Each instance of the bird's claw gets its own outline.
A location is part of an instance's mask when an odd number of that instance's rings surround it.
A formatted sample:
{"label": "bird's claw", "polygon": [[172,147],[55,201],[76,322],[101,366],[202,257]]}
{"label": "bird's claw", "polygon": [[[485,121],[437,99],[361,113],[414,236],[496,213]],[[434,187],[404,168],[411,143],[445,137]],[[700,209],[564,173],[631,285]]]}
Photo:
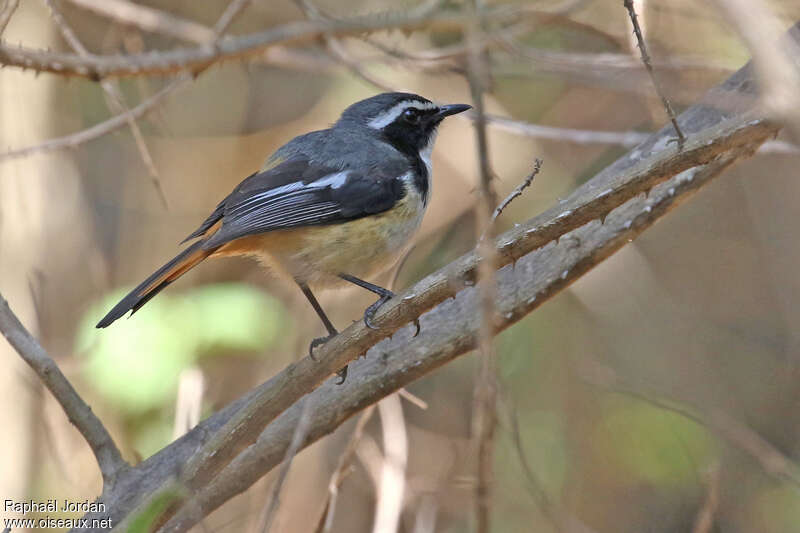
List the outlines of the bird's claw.
{"label": "bird's claw", "polygon": [[382,295],[378,300],[367,308],[364,313],[364,322],[366,326],[370,329],[376,330],[380,328],[374,324],[373,319],[375,315],[381,306],[391,299],[395,295],[392,293],[387,291],[387,294]]}
{"label": "bird's claw", "polygon": [[348,373],[348,365],[346,365],[341,369],[336,373],[336,374],[339,379],[335,384],[340,385],[344,383],[347,377]]}
{"label": "bird's claw", "polygon": [[334,332],[327,336],[323,337],[316,338],[312,340],[309,346],[309,356],[312,360],[317,361],[317,359],[314,354],[314,350],[317,346],[321,346],[337,335],[338,333]]}
{"label": "bird's claw", "polygon": [[412,337],[412,338],[416,338],[419,334],[421,328],[419,318],[415,318],[413,322],[413,323],[415,327],[415,331]]}

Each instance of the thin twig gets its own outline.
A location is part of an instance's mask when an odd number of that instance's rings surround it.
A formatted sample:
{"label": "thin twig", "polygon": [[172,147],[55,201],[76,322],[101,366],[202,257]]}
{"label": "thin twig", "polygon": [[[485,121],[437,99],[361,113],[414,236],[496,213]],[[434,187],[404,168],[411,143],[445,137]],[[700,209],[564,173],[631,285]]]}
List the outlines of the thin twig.
{"label": "thin twig", "polygon": [[[193,47],[180,47],[157,53],[143,53],[111,56],[105,55],[93,55],[84,58],[74,54],[58,53],[0,42],[0,64],[68,76],[77,76],[97,80],[110,77],[133,76],[154,76],[186,71],[196,73],[222,61],[253,56],[264,52],[267,48],[283,43],[303,41],[326,34],[346,35],[361,34],[395,28],[416,28],[422,26],[439,26],[450,27],[462,24],[465,18],[461,13],[444,12],[430,16],[423,16],[412,10],[408,12],[389,12],[333,21],[293,21],[255,33],[225,39],[212,46],[206,44]],[[527,11],[524,7],[499,6],[488,12],[487,17],[497,20],[506,20],[518,17]]]}
{"label": "thin twig", "polygon": [[[491,128],[519,135],[534,138],[589,145],[618,145],[626,147],[632,147],[640,143],[649,137],[649,133],[633,131],[621,132],[562,128],[531,123],[516,119],[487,114],[486,119]],[[463,113],[467,119],[473,120],[475,115],[469,112]]]}
{"label": "thin twig", "polygon": [[[479,265],[478,282],[480,294],[479,367],[474,386],[474,411],[472,423],[472,436],[477,456],[477,481],[475,489],[474,511],[477,533],[489,533],[491,526],[490,512],[494,469],[494,456],[496,425],[497,375],[493,325],[495,312],[497,251],[491,240],[481,238],[477,240],[476,249],[481,260]],[[484,104],[484,94],[488,88],[490,72],[488,65],[487,50],[484,45],[484,33],[483,4],[481,0],[473,0],[471,7],[473,16],[467,28],[467,44],[468,48],[467,75],[475,115],[474,126],[479,165],[479,197],[475,207],[476,215],[477,235],[492,235],[493,229],[491,214],[497,203],[496,193],[492,185],[493,172],[490,166],[487,127]]]}
{"label": "thin twig", "polygon": [[[66,0],[72,3],[129,27],[137,28],[143,31],[178,39],[188,43],[206,45],[218,37],[216,29],[194,21],[181,18],[164,11],[125,0]],[[313,52],[277,45],[268,49],[256,59],[256,63],[265,63],[298,70],[317,71],[330,66],[313,55]],[[215,26],[225,30],[252,0],[237,0],[228,5],[222,17]]]}
{"label": "thin twig", "polygon": [[353,74],[381,90],[391,92],[398,89],[392,87],[386,82],[380,79],[367,71],[359,61],[352,57],[343,44],[340,39],[326,34],[324,38],[328,50],[331,55],[345,65]]}
{"label": "thin twig", "polygon": [[424,410],[428,410],[428,403],[423,400],[417,396],[410,392],[405,388],[401,388],[398,392],[399,396],[420,409]]}
{"label": "thin twig", "polygon": [[[27,156],[31,154],[69,148],[73,148],[96,139],[120,129],[133,120],[143,117],[165,101],[166,97],[192,79],[189,74],[181,74],[165,87],[132,109],[112,117],[105,121],[78,132],[60,137],[49,139],[41,143],[8,151],[0,154],[0,161]],[[241,7],[236,10],[225,9],[228,14],[230,24],[234,16],[239,14],[246,4],[238,0],[232,1]]]}
{"label": "thin twig", "polygon": [[357,447],[363,435],[366,425],[371,418],[375,410],[375,406],[371,405],[362,412],[357,421],[352,434],[344,450],[338,460],[337,465],[330,479],[328,486],[328,493],[323,510],[318,523],[315,533],[330,533],[332,530],[338,494],[344,480],[350,473],[352,464],[356,453]]}
{"label": "thin twig", "polygon": [[676,115],[669,101],[656,78],[655,74],[645,43],[634,6],[634,0],[623,0],[624,5],[628,11],[633,27],[641,54],[641,58],[650,77],[657,93],[675,130],[677,137],[678,148],[682,149],[687,139],[678,124]]}
{"label": "thin twig", "polygon": [[280,506],[282,490],[283,488],[294,458],[307,437],[311,419],[311,402],[303,399],[302,412],[292,437],[290,445],[287,449],[279,471],[278,476],[274,483],[271,493],[269,504],[266,509],[261,525],[262,526],[257,529],[263,533],[267,533],[271,530],[274,519]]}
{"label": "thin twig", "polygon": [[513,200],[522,195],[524,189],[530,186],[536,176],[541,171],[542,159],[535,159],[534,168],[521,184],[516,187],[495,209],[491,217],[491,223],[495,222],[505,209]]}
{"label": "thin twig", "polygon": [[0,10],[0,35],[2,35],[10,20],[17,8],[20,0],[5,0],[4,4]]}
{"label": "thin twig", "polygon": [[751,52],[759,86],[761,104],[773,119],[781,121],[788,126],[795,143],[800,137],[800,71],[796,68],[800,57],[800,43],[792,39],[782,38],[784,24],[776,15],[773,8],[763,0],[715,0],[715,3],[737,30]]}
{"label": "thin twig", "polygon": [[217,36],[211,28],[204,25],[155,8],[125,0],[66,0],[72,4],[127,25],[132,25],[144,31],[163,35],[198,44],[203,44],[212,41]]}
{"label": "thin twig", "polygon": [[228,5],[223,13],[219,18],[215,24],[213,30],[217,38],[221,37],[228,29],[234,21],[253,0],[232,0]]}
{"label": "thin twig", "polygon": [[719,506],[720,492],[720,465],[716,463],[709,468],[704,477],[704,479],[707,489],[705,500],[695,520],[692,533],[712,533],[714,525],[716,512]]}
{"label": "thin twig", "polygon": [[[396,90],[387,83],[372,75],[364,69],[360,62],[353,58],[346,49],[340,39],[331,34],[326,33],[322,37],[327,49],[329,55],[334,59],[345,65],[353,74],[370,84],[380,89],[388,92],[392,92]],[[309,20],[333,20],[329,15],[307,0],[295,0],[295,4],[301,9]]]}
{"label": "thin twig", "polygon": [[99,138],[124,127],[128,124],[129,118],[137,119],[147,114],[159,105],[175,90],[191,79],[189,75],[182,75],[138,105],[127,112],[112,117],[105,121],[78,132],[60,137],[52,138],[40,143],[0,153],[0,161],[27,156],[33,154],[68,148],[74,148],[85,143]]}
{"label": "thin twig", "polygon": [[408,459],[408,440],[401,400],[397,394],[392,394],[380,401],[377,406],[381,422],[383,448],[384,452],[379,474],[372,533],[395,533],[399,527],[403,504],[406,483],[405,476]]}
{"label": "thin twig", "polygon": [[483,240],[488,236],[490,229],[495,223],[497,219],[512,201],[523,194],[524,190],[531,185],[534,179],[540,171],[543,163],[542,159],[536,158],[534,164],[534,168],[516,188],[501,202],[497,206],[491,215],[489,224],[485,229],[479,240]]}
{"label": "thin twig", "polygon": [[[109,80],[103,80],[100,85],[110,99],[109,110],[113,113],[124,116],[130,129],[143,162],[149,173],[151,182],[164,207],[169,209],[169,203],[161,183],[161,179],[143,135],[136,120],[132,117],[122,95]],[[79,39],[58,8],[54,0],[43,0],[51,12],[51,17],[56,24],[65,40],[76,53],[82,57],[88,57],[90,53]]]}
{"label": "thin twig", "polygon": [[0,331],[10,344],[37,375],[59,403],[70,421],[78,430],[89,445],[97,460],[105,485],[113,485],[117,474],[128,466],[107,430],[91,409],[78,394],[56,364],[39,343],[25,328],[10,308],[9,304],[0,293]]}
{"label": "thin twig", "polygon": [[[620,132],[596,130],[588,130],[547,126],[490,114],[486,114],[486,120],[491,128],[532,138],[560,141],[583,145],[617,145],[625,147],[633,147],[647,139],[650,135],[649,133],[633,131]],[[758,150],[758,154],[775,154],[800,155],[800,146],[784,141],[773,140],[765,143]],[[475,117],[470,111],[458,115],[471,120]]]}

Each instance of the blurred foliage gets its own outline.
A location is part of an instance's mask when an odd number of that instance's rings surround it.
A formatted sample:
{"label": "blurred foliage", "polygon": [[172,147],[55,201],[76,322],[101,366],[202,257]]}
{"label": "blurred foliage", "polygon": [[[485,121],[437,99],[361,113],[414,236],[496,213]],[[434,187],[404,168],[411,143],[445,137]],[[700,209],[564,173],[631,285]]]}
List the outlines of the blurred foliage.
{"label": "blurred foliage", "polygon": [[665,489],[678,489],[698,484],[698,474],[708,468],[716,451],[713,441],[704,427],[680,414],[657,407],[635,398],[615,398],[604,401],[602,418],[598,421],[592,439],[598,455],[609,462],[608,468],[624,474],[631,483],[648,483]]}
{"label": "blurred foliage", "polygon": [[795,486],[789,484],[762,490],[757,494],[752,502],[754,521],[753,530],[758,529],[764,533],[800,533],[800,490]]}
{"label": "blurred foliage", "polygon": [[173,402],[179,376],[182,370],[194,364],[204,355],[224,356],[228,352],[259,353],[274,343],[279,333],[285,333],[289,324],[282,306],[276,299],[243,284],[224,283],[203,286],[177,294],[171,293],[161,294],[133,317],[119,320],[104,330],[94,328],[96,321],[126,294],[127,290],[115,291],[88,310],[80,323],[76,337],[76,350],[85,357],[85,376],[104,398],[126,413],[137,414]]}

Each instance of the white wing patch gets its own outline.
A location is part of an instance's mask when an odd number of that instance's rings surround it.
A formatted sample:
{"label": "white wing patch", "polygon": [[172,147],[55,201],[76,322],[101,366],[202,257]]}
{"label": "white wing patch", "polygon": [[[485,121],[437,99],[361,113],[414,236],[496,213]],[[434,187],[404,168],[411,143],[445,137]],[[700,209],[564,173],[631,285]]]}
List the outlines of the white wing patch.
{"label": "white wing patch", "polygon": [[[334,189],[344,186],[350,173],[346,170],[329,175],[321,179],[305,184],[300,181],[294,182],[253,195],[246,200],[236,205],[232,212],[243,220],[249,220],[255,216],[257,221],[266,216],[272,216],[268,214],[259,214],[266,206],[270,206],[270,211],[273,213],[294,203],[298,204],[312,192],[329,186]],[[326,211],[330,211],[329,206]]]}
{"label": "white wing patch", "polygon": [[330,185],[334,189],[340,189],[346,182],[350,171],[343,171],[336,173],[332,174],[324,178],[317,180],[313,182],[308,185],[310,187],[317,187],[319,188]]}
{"label": "white wing patch", "polygon": [[432,102],[423,102],[416,100],[405,100],[398,103],[388,110],[381,113],[372,119],[368,124],[369,127],[380,130],[381,129],[395,121],[406,108],[413,108],[421,110],[428,110],[437,109],[439,106]]}

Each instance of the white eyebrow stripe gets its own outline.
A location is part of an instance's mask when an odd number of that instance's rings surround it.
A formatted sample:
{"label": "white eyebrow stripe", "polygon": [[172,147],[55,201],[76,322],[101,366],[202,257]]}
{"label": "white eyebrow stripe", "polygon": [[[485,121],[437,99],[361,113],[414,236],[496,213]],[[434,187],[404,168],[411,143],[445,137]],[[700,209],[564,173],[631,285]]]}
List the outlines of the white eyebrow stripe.
{"label": "white eyebrow stripe", "polygon": [[432,102],[423,102],[416,100],[403,100],[388,110],[378,115],[368,122],[368,126],[374,129],[382,129],[396,120],[405,109],[409,108],[413,108],[421,110],[430,110],[437,109],[439,106]]}

